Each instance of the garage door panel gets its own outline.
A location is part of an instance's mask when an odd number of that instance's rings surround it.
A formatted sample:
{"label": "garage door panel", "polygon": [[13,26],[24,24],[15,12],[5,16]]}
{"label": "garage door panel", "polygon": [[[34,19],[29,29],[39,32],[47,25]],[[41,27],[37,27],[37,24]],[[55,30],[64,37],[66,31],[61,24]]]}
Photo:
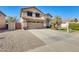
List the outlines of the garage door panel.
{"label": "garage door panel", "polygon": [[28,23],[28,28],[31,29],[39,28],[43,28],[43,26],[44,28],[43,23]]}

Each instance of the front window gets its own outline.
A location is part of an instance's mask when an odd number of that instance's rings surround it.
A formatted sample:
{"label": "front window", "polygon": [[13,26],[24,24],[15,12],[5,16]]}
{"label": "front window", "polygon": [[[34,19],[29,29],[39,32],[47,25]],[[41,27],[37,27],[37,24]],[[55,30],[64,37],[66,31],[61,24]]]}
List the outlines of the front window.
{"label": "front window", "polygon": [[32,12],[27,12],[27,16],[32,16]]}
{"label": "front window", "polygon": [[36,17],[40,17],[40,14],[38,13],[35,14]]}

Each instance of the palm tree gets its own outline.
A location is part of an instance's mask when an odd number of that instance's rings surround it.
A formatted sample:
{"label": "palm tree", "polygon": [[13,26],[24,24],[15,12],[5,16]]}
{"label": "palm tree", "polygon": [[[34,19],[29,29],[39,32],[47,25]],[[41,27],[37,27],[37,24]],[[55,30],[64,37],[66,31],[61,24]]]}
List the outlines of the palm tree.
{"label": "palm tree", "polygon": [[53,22],[53,27],[56,29],[58,29],[60,26],[62,22],[62,18],[59,16],[57,16],[53,19],[52,24]]}

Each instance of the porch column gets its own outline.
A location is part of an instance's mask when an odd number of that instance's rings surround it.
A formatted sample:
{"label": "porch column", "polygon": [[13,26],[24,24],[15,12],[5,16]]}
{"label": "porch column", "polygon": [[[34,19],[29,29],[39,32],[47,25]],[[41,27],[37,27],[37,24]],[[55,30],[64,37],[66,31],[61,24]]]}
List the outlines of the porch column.
{"label": "porch column", "polygon": [[23,19],[21,22],[22,31],[23,30],[24,30],[25,27],[27,30],[27,21]]}
{"label": "porch column", "polygon": [[22,23],[24,23],[23,26],[23,28],[27,29],[27,21],[26,20]]}
{"label": "porch column", "polygon": [[23,20],[24,20],[21,16],[20,20],[21,26],[22,31],[23,29]]}

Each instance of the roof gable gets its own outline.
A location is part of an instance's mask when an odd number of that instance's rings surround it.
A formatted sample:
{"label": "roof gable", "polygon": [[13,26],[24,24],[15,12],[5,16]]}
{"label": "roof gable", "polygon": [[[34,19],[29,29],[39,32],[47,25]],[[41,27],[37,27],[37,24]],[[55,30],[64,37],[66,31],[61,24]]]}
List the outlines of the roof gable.
{"label": "roof gable", "polygon": [[35,7],[31,7],[27,8],[23,8],[22,7],[21,12],[25,10],[30,11],[28,10],[34,9],[43,14],[44,14],[44,13]]}

